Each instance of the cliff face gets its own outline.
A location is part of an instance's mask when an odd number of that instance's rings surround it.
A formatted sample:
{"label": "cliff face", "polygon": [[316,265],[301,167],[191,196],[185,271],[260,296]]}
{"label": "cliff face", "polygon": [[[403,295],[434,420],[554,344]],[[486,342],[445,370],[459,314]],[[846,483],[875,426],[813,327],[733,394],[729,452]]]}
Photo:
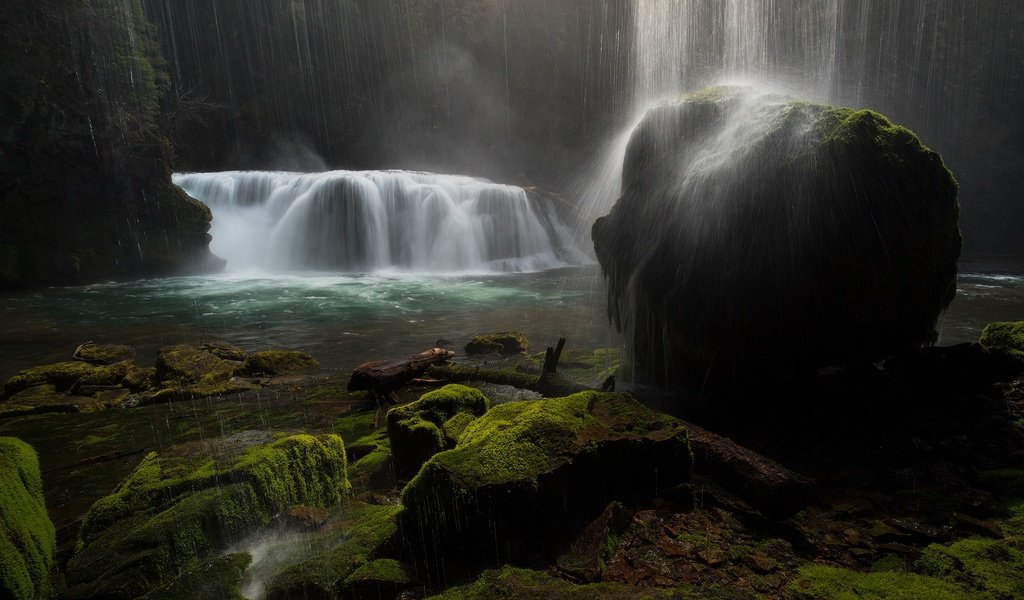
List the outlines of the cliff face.
{"label": "cliff face", "polygon": [[160,101],[167,85],[158,50],[138,1],[123,3],[106,0],[88,3],[14,0],[0,6],[0,51],[3,67],[0,107],[4,116],[0,124],[0,220],[4,229],[0,242],[0,289],[81,283],[101,279],[173,274],[218,266],[219,261],[208,252],[210,215],[207,208],[171,184],[171,150],[160,124]]}
{"label": "cliff face", "polygon": [[937,317],[953,298],[961,242],[956,182],[937,154],[924,147],[913,133],[876,113],[812,104],[741,88],[718,88],[651,109],[633,135],[625,162],[623,195],[609,215],[598,220],[593,229],[596,252],[608,281],[610,317],[628,339],[638,373],[656,381],[676,383],[766,372],[774,373],[875,360],[932,341]]}

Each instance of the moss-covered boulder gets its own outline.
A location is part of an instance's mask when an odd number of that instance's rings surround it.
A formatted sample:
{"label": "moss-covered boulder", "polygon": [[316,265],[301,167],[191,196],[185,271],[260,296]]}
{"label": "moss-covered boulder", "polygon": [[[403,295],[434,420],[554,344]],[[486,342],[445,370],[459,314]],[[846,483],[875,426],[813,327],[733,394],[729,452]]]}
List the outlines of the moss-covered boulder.
{"label": "moss-covered boulder", "polygon": [[467,355],[493,354],[510,355],[524,354],[528,348],[528,342],[525,336],[518,332],[513,331],[475,336],[464,348]]}
{"label": "moss-covered boulder", "polygon": [[[304,558],[280,568],[267,583],[267,600],[294,598],[366,598],[395,597],[400,590],[409,587],[414,579],[410,569],[401,563],[386,556],[398,531],[397,516],[402,507],[395,505],[377,505],[353,501],[339,508],[324,530],[304,542],[310,552]],[[384,591],[393,592],[389,595],[378,593]]]}
{"label": "moss-covered boulder", "polygon": [[96,344],[91,342],[79,346],[74,353],[74,359],[77,360],[97,365],[110,365],[125,361],[133,361],[135,357],[135,351],[133,347],[116,344]]}
{"label": "moss-covered boulder", "polygon": [[94,412],[120,405],[128,395],[130,390],[124,384],[127,378],[136,376],[137,367],[131,361],[123,361],[112,364],[93,364],[76,360],[34,367],[24,370],[7,380],[4,386],[5,397],[0,400],[0,417],[5,417],[47,412]]}
{"label": "moss-covered boulder", "polygon": [[980,342],[984,347],[997,347],[1006,349],[1013,353],[1020,355],[1024,355],[1024,321],[1018,321],[1014,322],[994,322],[986,325],[982,332]]}
{"label": "moss-covered boulder", "polygon": [[[567,397],[500,404],[467,426],[455,448],[434,455],[402,492],[404,530],[413,548],[432,548],[428,555],[412,553],[426,562],[423,572],[430,577],[452,577],[457,565],[477,567],[542,558],[551,559],[566,550],[578,533],[614,499],[649,499],[688,480],[692,460],[685,429],[673,418],[649,410],[629,395],[586,392]],[[444,575],[435,557],[445,556]]]}
{"label": "moss-covered boulder", "polygon": [[332,431],[342,437],[345,442],[347,455],[349,463],[348,474],[355,490],[389,488],[394,486],[394,473],[388,434],[385,426],[376,427],[377,412],[373,409],[346,415],[335,422]]}
{"label": "moss-covered boulder", "polygon": [[307,353],[290,350],[267,350],[250,354],[247,358],[245,364],[246,371],[254,375],[282,375],[314,372],[320,369],[320,363]]}
{"label": "moss-covered boulder", "polygon": [[961,241],[956,181],[940,159],[911,132],[874,112],[813,104],[745,88],[715,88],[652,108],[632,135],[624,165],[622,196],[608,215],[596,221],[591,234],[607,281],[610,320],[624,333],[638,375],[658,381],[683,382],[732,379],[737,375],[879,359],[902,349],[932,342],[936,318],[954,297]]}
{"label": "moss-covered boulder", "polygon": [[271,523],[278,514],[295,505],[327,507],[339,504],[349,493],[344,444],[338,436],[297,435],[273,437],[264,432],[243,432],[223,438],[181,445],[161,453],[150,453],[113,493],[96,502],[87,512],[80,530],[76,553],[66,570],[71,598],[133,598],[172,585],[238,540]]}
{"label": "moss-covered boulder", "polygon": [[423,463],[436,453],[455,446],[457,436],[467,425],[469,421],[485,413],[489,407],[489,400],[479,390],[456,384],[452,384],[423,395],[419,400],[390,410],[387,416],[387,430],[396,471],[399,475],[415,473]]}
{"label": "moss-covered boulder", "polygon": [[0,597],[16,599],[41,599],[50,597],[49,576],[54,559],[56,543],[54,527],[46,511],[38,458],[31,446],[15,438],[0,436]]}
{"label": "moss-covered boulder", "polygon": [[161,348],[158,353],[155,365],[157,378],[161,381],[171,381],[187,384],[212,384],[226,381],[236,374],[243,372],[244,362],[222,358],[223,354],[215,349],[207,346],[174,345]]}

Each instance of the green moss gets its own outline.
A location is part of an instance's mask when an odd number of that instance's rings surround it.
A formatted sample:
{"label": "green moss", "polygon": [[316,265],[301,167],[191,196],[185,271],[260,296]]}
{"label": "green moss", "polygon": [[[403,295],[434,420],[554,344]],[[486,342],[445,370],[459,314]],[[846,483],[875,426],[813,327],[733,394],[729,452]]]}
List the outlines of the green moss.
{"label": "green moss", "polygon": [[222,556],[206,561],[142,597],[143,600],[176,600],[185,598],[217,600],[244,600],[240,587],[241,580],[251,561],[251,556],[246,553],[235,553]]}
{"label": "green moss", "polygon": [[438,595],[430,596],[428,600],[490,600],[496,598],[512,600],[580,600],[601,599],[606,600],[661,599],[713,597],[713,594],[699,595],[695,589],[690,587],[680,588],[646,589],[615,583],[603,583],[576,585],[541,572],[508,566],[483,572],[477,580],[469,584],[450,588]]}
{"label": "green moss", "polygon": [[376,559],[360,567],[345,579],[346,586],[364,582],[383,582],[399,584],[408,584],[415,580],[408,567],[399,561],[392,559]]}
{"label": "green moss", "polygon": [[224,382],[243,370],[242,365],[235,361],[231,361],[220,358],[211,351],[199,347],[184,345],[162,347],[158,354],[155,365],[157,378],[161,381],[171,381],[195,384],[212,384]]}
{"label": "green moss", "polygon": [[70,361],[39,366],[24,370],[7,380],[4,386],[4,392],[8,397],[28,388],[41,385],[53,385],[57,391],[62,392],[68,390],[83,377],[97,372],[100,368],[81,361]]}
{"label": "green moss", "polygon": [[97,501],[85,516],[80,532],[79,549],[66,570],[73,597],[109,594],[140,596],[194,568],[230,543],[271,522],[277,514],[294,505],[326,507],[339,504],[349,493],[344,444],[337,435],[315,436],[302,434],[281,437],[268,444],[253,445],[266,439],[261,434],[223,439],[219,446],[208,441],[204,446],[184,445],[175,452],[148,455],[114,493]]}
{"label": "green moss", "polygon": [[54,527],[47,514],[44,501],[42,483],[37,455],[29,445],[15,438],[0,437],[0,598],[49,598],[49,574],[53,563],[56,544]]}
{"label": "green moss", "polygon": [[445,438],[447,448],[455,446],[468,425],[476,419],[476,415],[469,413],[461,412],[456,414],[442,424],[441,430]]}
{"label": "green moss", "polygon": [[[374,560],[397,532],[397,516],[402,508],[398,506],[373,505],[352,501],[342,507],[341,520],[333,524],[329,530],[308,542],[313,552],[308,560],[285,567],[274,576],[268,586],[268,597],[335,597],[340,595],[340,589],[351,575]],[[379,568],[386,568],[388,564],[380,564]]]}
{"label": "green moss", "polygon": [[423,395],[419,400],[390,410],[387,416],[387,431],[396,468],[400,473],[414,473],[430,457],[455,444],[449,442],[442,430],[445,424],[457,414],[466,413],[474,417],[486,413],[490,402],[479,390],[456,384],[451,384]]}
{"label": "green moss", "polygon": [[80,347],[76,352],[75,357],[78,360],[97,365],[109,365],[125,361],[132,361],[135,356],[135,350],[130,346],[111,344],[94,344],[90,343]]}
{"label": "green moss", "polygon": [[524,335],[514,331],[475,336],[464,348],[467,355],[495,353],[505,355],[512,355],[525,353],[530,345]]}
{"label": "green moss", "polygon": [[246,370],[253,374],[278,375],[313,372],[320,369],[320,363],[311,356],[303,352],[287,350],[267,350],[250,354],[246,362]]}
{"label": "green moss", "polygon": [[151,389],[157,385],[156,374],[156,369],[151,366],[146,368],[137,368],[127,373],[124,378],[123,385],[133,392],[143,392]]}
{"label": "green moss", "polygon": [[342,437],[346,445],[350,445],[357,440],[366,436],[373,432],[375,427],[376,411],[371,410],[367,411],[357,412],[350,413],[338,419],[332,426],[332,432]]}
{"label": "green moss", "polygon": [[959,586],[935,578],[909,573],[902,573],[891,571],[863,573],[841,568],[811,564],[801,568],[790,583],[789,592],[793,598],[806,599],[850,600],[857,599],[897,600],[965,600],[981,596],[967,592]]}
{"label": "green moss", "polygon": [[989,347],[1004,347],[1016,353],[1024,353],[1024,321],[1017,321],[1015,322],[994,322],[986,325],[982,332],[980,339],[981,346]]}

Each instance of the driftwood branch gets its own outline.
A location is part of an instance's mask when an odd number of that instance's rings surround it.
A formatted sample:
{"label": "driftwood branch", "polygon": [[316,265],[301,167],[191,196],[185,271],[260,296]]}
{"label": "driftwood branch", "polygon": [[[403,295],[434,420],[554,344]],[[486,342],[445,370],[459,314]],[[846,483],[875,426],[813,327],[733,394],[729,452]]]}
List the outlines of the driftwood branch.
{"label": "driftwood branch", "polygon": [[405,384],[414,379],[423,375],[430,366],[446,362],[454,356],[454,352],[440,348],[434,348],[396,361],[388,360],[371,361],[359,366],[353,371],[347,386],[348,391],[357,391],[364,390],[374,392],[386,391]]}
{"label": "driftwood branch", "polygon": [[557,348],[547,347],[545,354],[545,358],[542,372],[542,376],[555,373],[566,341],[565,338],[558,339]]}

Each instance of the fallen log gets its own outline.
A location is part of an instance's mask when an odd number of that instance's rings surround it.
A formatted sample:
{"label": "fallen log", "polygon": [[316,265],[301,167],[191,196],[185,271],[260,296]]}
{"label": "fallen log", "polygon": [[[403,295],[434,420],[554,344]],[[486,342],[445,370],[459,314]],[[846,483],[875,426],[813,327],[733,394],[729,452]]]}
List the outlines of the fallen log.
{"label": "fallen log", "polygon": [[813,489],[813,481],[760,454],[739,445],[729,439],[703,429],[690,423],[684,423],[694,458],[694,470],[706,475],[759,510],[765,515],[774,518],[785,518],[791,516],[804,507]]}
{"label": "fallen log", "polygon": [[368,362],[356,367],[353,371],[347,386],[348,391],[370,391],[374,393],[393,389],[423,375],[431,365],[444,363],[454,356],[455,352],[439,348],[434,348],[396,361],[390,360],[381,360]]}

